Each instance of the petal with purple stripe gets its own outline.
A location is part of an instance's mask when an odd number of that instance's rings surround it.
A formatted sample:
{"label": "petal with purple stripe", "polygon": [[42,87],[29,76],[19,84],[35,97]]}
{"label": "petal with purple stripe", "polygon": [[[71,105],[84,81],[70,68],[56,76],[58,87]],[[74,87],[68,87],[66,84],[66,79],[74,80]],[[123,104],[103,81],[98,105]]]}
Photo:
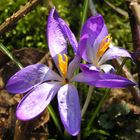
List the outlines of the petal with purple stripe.
{"label": "petal with purple stripe", "polygon": [[59,89],[62,86],[57,82],[51,82],[49,83],[44,83],[40,85],[39,85],[31,91],[29,92],[31,93],[26,94],[20,102],[17,107],[16,114],[17,118],[24,121],[29,120],[36,117],[37,116],[44,111],[44,110],[51,101],[56,94]]}
{"label": "petal with purple stripe", "polygon": [[80,106],[79,100],[78,93],[77,89],[73,86],[75,85],[67,84],[60,88],[60,90],[58,92],[58,97],[57,95],[58,100],[59,110],[61,119],[65,128],[70,134],[74,136],[78,134],[80,130],[81,117]]}

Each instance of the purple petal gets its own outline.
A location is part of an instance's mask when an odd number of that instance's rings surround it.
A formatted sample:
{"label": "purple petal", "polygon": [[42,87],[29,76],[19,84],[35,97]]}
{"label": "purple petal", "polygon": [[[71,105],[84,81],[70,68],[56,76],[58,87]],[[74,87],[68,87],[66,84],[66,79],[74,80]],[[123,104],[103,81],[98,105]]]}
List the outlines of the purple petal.
{"label": "purple petal", "polygon": [[100,44],[104,38],[108,35],[108,31],[105,23],[104,23],[103,27],[100,33],[96,39],[93,46],[93,52],[94,60],[96,57],[96,55],[98,51]]}
{"label": "purple petal", "polygon": [[99,72],[98,71],[94,71],[94,73],[92,69],[92,71],[90,70],[86,70],[88,71],[84,71],[78,74],[74,77],[72,78],[70,82],[73,82],[74,81],[87,83],[97,80],[98,80],[99,76]]}
{"label": "purple petal", "polygon": [[37,116],[41,113],[43,112],[46,107],[51,101],[56,94],[60,87],[61,87],[59,83],[57,82],[51,82],[49,83],[44,83],[40,85],[39,85],[29,93],[23,97],[23,98],[19,104],[18,104],[16,112],[16,115],[18,119],[26,121],[27,120],[29,120]]}
{"label": "purple petal", "polygon": [[131,86],[135,86],[137,84],[131,81],[126,78],[116,75],[112,74],[101,74],[100,77],[100,79],[96,81],[96,80],[92,82],[87,83],[90,85],[92,85],[97,87],[112,88],[123,88]]}
{"label": "purple petal", "polygon": [[48,18],[47,29],[48,44],[52,58],[53,58],[56,65],[56,67],[58,62],[57,58],[57,55],[60,54],[67,54],[67,48],[66,35],[64,31],[60,25],[59,20],[59,16],[54,7],[51,11]]}
{"label": "purple petal", "polygon": [[60,26],[62,27],[63,31],[66,35],[67,36],[69,41],[73,48],[75,53],[77,53],[78,45],[78,43],[75,37],[75,36],[66,23],[63,19],[59,18]]}
{"label": "purple petal", "polygon": [[93,51],[91,43],[90,45],[88,38],[89,40],[88,34],[84,34],[84,35],[80,37],[80,41],[78,47],[78,53],[83,59],[89,63],[92,63],[92,61],[94,57],[93,56]]}
{"label": "purple petal", "polygon": [[45,73],[46,71],[45,76],[43,81],[53,80],[58,81],[63,81],[63,78],[61,77],[55,72],[48,67],[46,65],[46,69]]}
{"label": "purple petal", "polygon": [[116,47],[112,45],[110,47],[104,54],[99,62],[99,64],[103,64],[104,63],[108,60],[114,59],[120,57],[126,57],[131,58],[131,56],[128,51],[122,48]]}
{"label": "purple petal", "polygon": [[87,62],[92,63],[93,58],[95,58],[98,48],[100,44],[104,37],[108,35],[108,32],[105,24],[104,21],[103,17],[101,15],[97,15],[97,16],[92,17],[87,20],[87,21],[84,25],[82,29],[80,40],[78,48],[79,49],[79,53],[83,59],[85,59]]}
{"label": "purple petal", "polygon": [[67,72],[68,76],[68,79],[70,79],[73,75],[77,68],[79,68],[81,58],[79,57],[81,56],[76,55],[72,61],[70,63],[68,67],[68,74]]}
{"label": "purple petal", "polygon": [[26,67],[19,71],[9,79],[8,84],[7,82],[6,89],[11,93],[24,93],[30,90],[31,89],[35,86],[45,81],[50,80],[57,80],[61,81],[61,77],[46,66],[47,65],[41,64],[33,64],[35,65],[31,65]]}
{"label": "purple petal", "polygon": [[80,68],[83,72],[89,70],[99,71],[100,70],[96,68],[98,67],[96,67],[91,64],[80,64]]}
{"label": "purple petal", "polygon": [[90,85],[97,87],[113,88],[120,88],[124,87],[133,86],[137,84],[131,81],[126,78],[113,74],[102,73],[95,71],[87,70],[89,71],[83,72],[75,76],[71,81],[84,82]]}
{"label": "purple petal", "polygon": [[57,95],[58,100],[60,116],[62,121],[65,128],[70,134],[74,136],[78,134],[80,130],[81,116],[79,100],[77,89],[72,85],[71,84],[67,84],[60,88],[60,90],[58,92],[58,97]]}
{"label": "purple petal", "polygon": [[104,71],[106,73],[114,73],[115,71],[114,67],[112,65],[108,64],[104,64],[100,66],[100,69]]}

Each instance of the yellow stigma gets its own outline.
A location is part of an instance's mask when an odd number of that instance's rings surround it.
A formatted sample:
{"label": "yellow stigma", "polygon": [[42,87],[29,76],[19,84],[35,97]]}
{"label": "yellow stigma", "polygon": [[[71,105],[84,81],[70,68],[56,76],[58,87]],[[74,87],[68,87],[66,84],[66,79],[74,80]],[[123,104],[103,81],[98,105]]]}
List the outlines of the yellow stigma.
{"label": "yellow stigma", "polygon": [[[65,54],[63,54],[63,56],[60,54],[58,54],[58,66],[61,72],[62,76],[64,76],[65,79],[67,75],[68,59],[68,56]],[[63,58],[64,56],[64,60]]]}
{"label": "yellow stigma", "polygon": [[111,43],[112,39],[110,35],[109,35],[105,37],[100,44],[97,54],[97,57],[101,57],[109,47],[110,43]]}

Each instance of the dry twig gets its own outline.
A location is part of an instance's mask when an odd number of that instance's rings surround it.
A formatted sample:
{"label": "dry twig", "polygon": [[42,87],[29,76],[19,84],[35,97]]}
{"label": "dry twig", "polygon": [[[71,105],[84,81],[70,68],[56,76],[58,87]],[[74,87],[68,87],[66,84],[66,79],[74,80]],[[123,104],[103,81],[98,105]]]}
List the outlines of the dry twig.
{"label": "dry twig", "polygon": [[130,3],[130,7],[133,13],[134,14],[138,24],[140,25],[140,4],[137,3],[139,2],[133,1],[131,2]]}
{"label": "dry twig", "polygon": [[[132,6],[130,6],[132,1],[133,1],[133,2],[137,0],[131,0],[131,1],[129,0],[130,1],[127,0],[128,11],[130,22],[131,30],[132,34],[133,46],[134,50],[136,53],[140,52],[140,26],[137,21],[137,17],[138,19],[137,15],[139,15],[140,13],[135,14],[134,16],[133,12],[134,13],[132,8],[129,8]],[[137,68],[138,76],[139,82],[138,80],[139,89],[140,87],[140,58],[139,54],[136,58],[136,62]]]}
{"label": "dry twig", "polygon": [[[128,87],[129,90],[137,103],[140,105],[140,91],[138,87],[136,86],[132,87]],[[123,76],[124,74],[126,78],[127,77],[129,80],[134,81],[135,81],[135,80],[132,75],[129,71],[125,65],[124,65],[122,69]],[[122,61],[121,59],[116,59],[112,61],[117,65],[115,66],[119,67],[121,65]]]}
{"label": "dry twig", "polygon": [[0,26],[0,35],[4,34],[5,32],[6,31],[20,19],[23,17],[32,10],[34,9],[34,7],[38,5],[42,0],[31,0],[28,2],[23,6],[15,13],[13,13],[13,15],[5,20]]}
{"label": "dry twig", "polygon": [[104,2],[115,11],[120,14],[126,17],[128,17],[128,13],[124,10],[120,8],[115,6],[111,3],[107,1]]}

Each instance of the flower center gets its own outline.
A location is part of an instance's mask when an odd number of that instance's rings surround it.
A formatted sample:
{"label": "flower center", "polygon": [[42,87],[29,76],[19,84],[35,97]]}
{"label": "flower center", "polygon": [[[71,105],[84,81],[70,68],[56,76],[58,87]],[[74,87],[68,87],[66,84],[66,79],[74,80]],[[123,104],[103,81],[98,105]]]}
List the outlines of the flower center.
{"label": "flower center", "polygon": [[97,53],[97,57],[101,57],[109,47],[110,43],[111,43],[112,39],[110,35],[106,36],[101,42]]}
{"label": "flower center", "polygon": [[[58,66],[60,70],[61,74],[65,79],[67,75],[68,61],[68,56],[66,54],[60,55],[62,54],[58,54]],[[64,58],[64,59],[63,60],[63,58]]]}

